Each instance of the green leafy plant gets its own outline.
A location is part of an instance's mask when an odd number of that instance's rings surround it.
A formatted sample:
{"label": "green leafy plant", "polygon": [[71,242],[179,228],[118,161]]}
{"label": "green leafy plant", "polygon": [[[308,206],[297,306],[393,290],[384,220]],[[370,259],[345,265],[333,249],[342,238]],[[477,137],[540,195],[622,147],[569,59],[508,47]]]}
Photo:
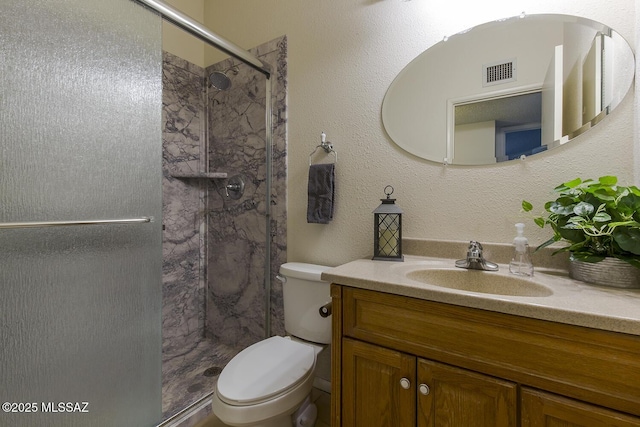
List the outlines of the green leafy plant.
{"label": "green leafy plant", "polygon": [[[539,246],[536,251],[560,240],[570,244],[554,252],[554,254],[569,251],[574,259],[589,262],[598,262],[607,257],[614,257],[640,268],[640,190],[634,186],[627,187],[618,185],[616,176],[602,176],[597,181],[590,179],[582,180],[578,178],[560,185],[553,190],[559,196],[554,200],[547,202],[544,207],[546,213],[542,216],[534,218],[534,222],[543,229],[548,224],[554,232],[553,237]],[[529,213],[533,208],[532,203],[522,201],[522,209]]]}

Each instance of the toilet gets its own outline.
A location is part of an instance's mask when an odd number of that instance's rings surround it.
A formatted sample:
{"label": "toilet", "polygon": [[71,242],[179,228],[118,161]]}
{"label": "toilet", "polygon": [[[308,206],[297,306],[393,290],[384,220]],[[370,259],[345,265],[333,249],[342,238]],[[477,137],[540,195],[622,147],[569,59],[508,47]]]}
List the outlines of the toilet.
{"label": "toilet", "polygon": [[317,407],[309,400],[314,379],[317,356],[331,340],[331,316],[325,317],[320,316],[320,308],[330,301],[330,284],[320,280],[321,273],[331,267],[302,263],[286,263],[280,266],[278,278],[283,284],[285,330],[289,336],[273,336],[252,345],[238,353],[223,369],[218,379],[212,401],[213,413],[224,423],[230,426],[255,427],[266,427],[313,426],[317,416]]}

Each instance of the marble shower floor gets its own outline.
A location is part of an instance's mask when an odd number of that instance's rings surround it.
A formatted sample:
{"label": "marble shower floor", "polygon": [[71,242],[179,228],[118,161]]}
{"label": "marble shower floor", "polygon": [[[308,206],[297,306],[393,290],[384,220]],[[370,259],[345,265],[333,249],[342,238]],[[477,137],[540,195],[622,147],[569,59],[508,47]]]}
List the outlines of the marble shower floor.
{"label": "marble shower floor", "polygon": [[163,376],[162,405],[163,419],[166,419],[183,409],[207,394],[213,391],[215,383],[221,370],[240,350],[223,345],[215,343],[210,339],[203,339],[194,347],[183,354],[163,358],[162,372]]}

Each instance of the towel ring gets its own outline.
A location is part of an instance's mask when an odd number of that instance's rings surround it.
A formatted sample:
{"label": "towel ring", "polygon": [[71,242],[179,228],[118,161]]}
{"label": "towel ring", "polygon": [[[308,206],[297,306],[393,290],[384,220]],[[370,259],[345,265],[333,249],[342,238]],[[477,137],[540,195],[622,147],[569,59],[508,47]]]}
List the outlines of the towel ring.
{"label": "towel ring", "polygon": [[321,144],[317,145],[314,149],[309,156],[309,166],[313,165],[312,164],[312,158],[318,149],[318,148],[322,148],[327,154],[333,153],[335,157],[335,164],[337,164],[338,158],[337,151],[334,150],[332,143],[326,140],[326,135],[323,131],[321,134]]}

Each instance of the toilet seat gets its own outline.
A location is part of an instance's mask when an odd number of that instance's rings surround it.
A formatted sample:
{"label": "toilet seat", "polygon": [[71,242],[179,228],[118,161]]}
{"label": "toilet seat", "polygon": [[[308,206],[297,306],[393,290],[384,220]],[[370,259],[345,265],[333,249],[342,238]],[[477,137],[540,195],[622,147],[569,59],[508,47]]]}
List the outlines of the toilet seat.
{"label": "toilet seat", "polygon": [[316,359],[316,353],[313,347],[279,336],[274,336],[254,344],[238,353],[225,367],[221,373],[216,386],[216,393],[220,400],[230,405],[239,406],[254,405],[271,400],[286,393],[307,380],[314,371]]}

